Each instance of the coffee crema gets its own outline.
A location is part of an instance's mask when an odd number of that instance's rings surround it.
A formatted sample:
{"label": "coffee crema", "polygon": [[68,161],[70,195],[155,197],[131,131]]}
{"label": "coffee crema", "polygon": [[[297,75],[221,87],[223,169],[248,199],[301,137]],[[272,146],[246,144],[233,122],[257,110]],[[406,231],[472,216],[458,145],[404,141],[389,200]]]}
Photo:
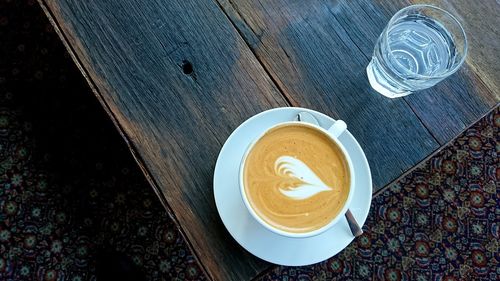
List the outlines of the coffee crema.
{"label": "coffee crema", "polygon": [[349,194],[350,182],[349,168],[342,150],[323,132],[305,125],[295,124],[286,124],[272,129],[264,134],[254,145],[248,155],[243,168],[243,181],[245,193],[251,207],[260,218],[273,227],[290,233],[302,233],[314,231],[326,225],[336,217],[343,207]]}

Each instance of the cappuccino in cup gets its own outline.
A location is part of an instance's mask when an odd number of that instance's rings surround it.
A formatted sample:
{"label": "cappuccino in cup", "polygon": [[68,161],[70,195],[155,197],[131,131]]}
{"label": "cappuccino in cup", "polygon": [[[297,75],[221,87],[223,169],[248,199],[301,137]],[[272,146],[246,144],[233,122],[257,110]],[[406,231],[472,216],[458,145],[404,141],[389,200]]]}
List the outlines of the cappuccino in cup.
{"label": "cappuccino in cup", "polygon": [[298,122],[288,122],[275,126],[267,131],[251,145],[246,154],[240,168],[240,181],[242,193],[245,203],[257,220],[273,231],[290,236],[299,236],[317,232],[332,224],[335,219],[345,213],[352,189],[353,174],[350,160],[341,144],[327,131],[314,125]]}

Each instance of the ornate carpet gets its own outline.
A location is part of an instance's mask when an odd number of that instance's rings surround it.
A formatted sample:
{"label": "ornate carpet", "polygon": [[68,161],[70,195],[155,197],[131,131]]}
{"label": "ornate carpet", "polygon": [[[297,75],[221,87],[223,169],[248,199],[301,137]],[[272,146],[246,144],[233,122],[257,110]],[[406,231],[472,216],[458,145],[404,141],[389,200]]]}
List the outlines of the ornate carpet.
{"label": "ornate carpet", "polygon": [[[101,263],[105,263],[109,256],[124,260],[120,268],[127,272],[129,277],[148,280],[202,280],[206,279],[173,220],[161,205],[138,168],[124,143],[74,65],[36,2],[5,0],[0,2],[0,165],[0,280],[95,280]],[[286,267],[276,266],[259,276],[261,280],[498,280],[500,276],[499,258],[500,206],[498,153],[500,146],[500,110],[496,108],[439,152],[406,176],[388,187],[374,198],[364,234],[338,255],[322,263],[304,267]]]}

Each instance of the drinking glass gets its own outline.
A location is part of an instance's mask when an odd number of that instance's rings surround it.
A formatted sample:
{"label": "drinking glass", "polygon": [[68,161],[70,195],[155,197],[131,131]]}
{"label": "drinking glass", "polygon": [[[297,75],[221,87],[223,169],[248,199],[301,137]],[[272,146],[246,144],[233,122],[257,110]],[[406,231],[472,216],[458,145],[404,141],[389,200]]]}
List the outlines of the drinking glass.
{"label": "drinking glass", "polygon": [[402,9],[393,16],[378,39],[374,51],[372,59],[367,68],[367,73],[371,87],[384,96],[392,98],[405,96],[419,90],[430,88],[458,70],[464,61],[467,53],[467,39],[462,26],[456,18],[445,10],[429,5],[413,5]]}

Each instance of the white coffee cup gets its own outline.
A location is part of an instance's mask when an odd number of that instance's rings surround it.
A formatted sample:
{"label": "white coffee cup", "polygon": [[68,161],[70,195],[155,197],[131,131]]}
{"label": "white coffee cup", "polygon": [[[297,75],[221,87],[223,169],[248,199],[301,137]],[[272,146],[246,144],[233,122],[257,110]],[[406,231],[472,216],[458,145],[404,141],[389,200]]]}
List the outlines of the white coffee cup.
{"label": "white coffee cup", "polygon": [[[248,210],[254,219],[267,229],[277,234],[293,238],[303,238],[317,235],[329,229],[344,217],[349,207],[354,191],[355,185],[354,178],[354,171],[352,161],[346,149],[338,139],[339,136],[346,131],[347,127],[344,121],[338,120],[327,130],[315,125],[308,123],[296,121],[292,121],[280,123],[270,128],[263,133],[250,144],[245,153],[240,164],[239,175],[240,192],[245,205]],[[254,146],[266,133],[275,128],[283,125],[297,125],[309,127],[319,131],[320,132],[329,137],[329,139],[339,147],[348,165],[350,178],[349,194],[341,210],[329,223],[318,229],[309,232],[299,233],[290,232],[279,229],[269,224],[257,215],[250,203],[245,192],[244,181],[244,169],[246,161],[250,152]]]}

